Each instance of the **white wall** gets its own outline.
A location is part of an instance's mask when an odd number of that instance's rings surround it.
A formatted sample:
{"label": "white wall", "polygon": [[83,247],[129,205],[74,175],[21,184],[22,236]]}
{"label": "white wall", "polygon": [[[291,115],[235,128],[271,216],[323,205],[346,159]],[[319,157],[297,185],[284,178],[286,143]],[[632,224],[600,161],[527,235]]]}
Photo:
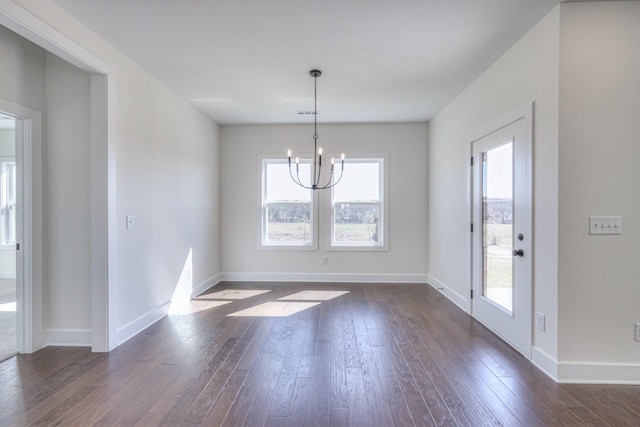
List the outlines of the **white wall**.
{"label": "white wall", "polygon": [[31,109],[42,112],[45,107],[45,55],[42,49],[0,25],[0,58],[2,58],[2,66],[0,66],[0,99],[22,105]]}
{"label": "white wall", "polygon": [[[45,239],[45,300],[46,306],[45,329],[59,335],[68,331],[87,331],[91,329],[90,296],[91,256],[90,153],[90,78],[87,73],[47,52],[46,57],[46,107],[44,157],[44,193],[46,210],[44,219]],[[50,337],[51,342],[58,342],[71,339]]]}
{"label": "white wall", "polygon": [[557,7],[465,90],[430,123],[429,144],[429,271],[432,284],[445,287],[445,294],[465,309],[469,309],[470,269],[470,237],[469,170],[470,142],[519,108],[535,100],[534,115],[534,236],[533,309],[546,315],[546,332],[534,331],[534,362],[553,367],[557,356],[558,323],[557,312],[557,238],[558,112],[558,65],[559,11]]}
{"label": "white wall", "polygon": [[[640,2],[573,3],[561,5],[560,54],[559,247],[559,353],[562,374],[568,378],[580,377],[598,380],[606,376],[623,375],[618,379],[640,381],[640,343],[634,341],[634,323],[640,321],[640,264],[638,260],[638,243],[640,239],[640,120]],[[593,236],[588,234],[588,219],[589,215],[621,215],[623,219],[623,234],[619,236]],[[618,364],[630,364],[627,370],[604,373],[603,369]]]}
{"label": "white wall", "polygon": [[[221,213],[222,225],[222,270],[236,278],[289,278],[313,280],[359,280],[372,275],[367,280],[406,280],[413,281],[426,279],[427,237],[427,192],[424,184],[427,179],[427,139],[428,127],[426,123],[411,124],[345,124],[337,125],[319,124],[320,143],[326,152],[344,152],[348,154],[389,153],[390,191],[390,250],[386,252],[347,252],[327,251],[327,212],[320,208],[320,234],[318,251],[273,251],[257,250],[258,225],[256,216],[259,211],[257,154],[277,154],[285,158],[287,147],[297,152],[313,152],[312,125],[222,126],[222,190]],[[328,191],[321,191],[320,207],[328,207]],[[329,256],[329,265],[321,265],[322,256]]]}
{"label": "white wall", "polygon": [[[164,315],[190,252],[192,261],[189,278],[194,287],[207,286],[215,281],[220,270],[218,194],[219,170],[219,130],[216,124],[120,52],[91,32],[50,0],[27,1],[20,0],[15,2],[33,16],[66,36],[108,65],[108,130],[113,174],[109,177],[115,182],[115,229],[111,235],[110,279],[113,315],[110,319],[110,330],[115,330],[115,344],[120,343]],[[125,215],[135,216],[135,229],[125,230]],[[75,324],[82,329],[82,321]]]}

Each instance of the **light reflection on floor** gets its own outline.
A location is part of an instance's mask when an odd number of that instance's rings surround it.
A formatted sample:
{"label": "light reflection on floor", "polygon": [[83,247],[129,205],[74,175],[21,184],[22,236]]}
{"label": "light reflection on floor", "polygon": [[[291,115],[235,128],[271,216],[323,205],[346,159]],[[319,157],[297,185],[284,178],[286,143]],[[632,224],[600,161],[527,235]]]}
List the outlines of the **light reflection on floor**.
{"label": "light reflection on floor", "polygon": [[309,301],[327,301],[345,294],[349,293],[349,291],[326,291],[310,290],[306,290],[284,297],[278,299],[281,300]]}
{"label": "light reflection on floor", "polygon": [[239,290],[229,289],[196,297],[196,300],[240,300],[248,298],[266,293],[271,292],[270,290]]}
{"label": "light reflection on floor", "polygon": [[[237,311],[226,315],[234,317],[287,317],[312,307],[320,305],[323,301],[327,301],[349,293],[349,291],[305,290],[278,299],[278,301],[271,301]],[[241,300],[271,292],[271,290],[252,290],[228,289],[221,291],[202,295],[188,301],[176,301],[171,303],[169,314],[174,315],[186,315],[218,307]]]}
{"label": "light reflection on floor", "polygon": [[239,311],[228,315],[228,316],[259,317],[286,317],[315,306],[322,304],[319,302],[267,302],[262,304]]}
{"label": "light reflection on floor", "polygon": [[0,312],[15,312],[16,310],[16,303],[15,301],[7,303],[1,304],[0,305]]}
{"label": "light reflection on floor", "polygon": [[231,303],[233,301],[220,301],[198,300],[192,300],[190,301],[180,302],[176,303],[172,303],[169,310],[169,315],[186,315],[221,306],[227,304]]}

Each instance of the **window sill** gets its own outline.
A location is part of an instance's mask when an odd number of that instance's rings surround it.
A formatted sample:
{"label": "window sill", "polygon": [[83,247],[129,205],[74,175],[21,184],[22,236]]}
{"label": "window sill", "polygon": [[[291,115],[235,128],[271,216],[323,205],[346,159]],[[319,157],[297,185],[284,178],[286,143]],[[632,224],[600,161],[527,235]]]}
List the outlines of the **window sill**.
{"label": "window sill", "polygon": [[261,251],[317,251],[317,245],[310,245],[258,245],[257,249]]}
{"label": "window sill", "polygon": [[336,245],[331,245],[326,248],[327,251],[344,252],[388,252],[389,250],[388,245],[370,246],[350,246],[346,245],[342,246]]}

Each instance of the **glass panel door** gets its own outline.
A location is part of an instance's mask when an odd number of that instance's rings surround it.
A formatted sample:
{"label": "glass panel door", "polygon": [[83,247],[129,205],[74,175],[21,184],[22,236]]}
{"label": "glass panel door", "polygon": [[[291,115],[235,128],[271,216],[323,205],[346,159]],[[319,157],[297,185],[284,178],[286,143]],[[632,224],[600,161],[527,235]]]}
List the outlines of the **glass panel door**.
{"label": "glass panel door", "polygon": [[471,166],[472,211],[471,256],[472,260],[471,283],[471,312],[473,316],[527,357],[531,357],[532,329],[531,325],[532,279],[532,175],[531,110],[528,105],[510,122],[471,142],[472,159]]}

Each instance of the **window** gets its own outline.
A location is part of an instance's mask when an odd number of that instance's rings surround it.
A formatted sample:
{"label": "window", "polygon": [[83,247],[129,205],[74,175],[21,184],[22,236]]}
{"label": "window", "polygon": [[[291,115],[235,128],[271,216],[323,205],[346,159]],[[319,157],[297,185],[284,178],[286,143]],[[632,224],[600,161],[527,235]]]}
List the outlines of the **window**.
{"label": "window", "polygon": [[385,168],[386,156],[377,156],[371,158],[349,159],[345,160],[345,173],[339,184],[332,188],[331,199],[331,249],[366,250],[388,250],[386,193],[387,189],[387,182]]}
{"label": "window", "polygon": [[[261,174],[261,201],[260,224],[259,228],[261,235],[259,240],[261,249],[317,249],[314,195],[312,191],[303,188],[295,184],[290,178],[288,160],[278,159],[260,158]],[[302,180],[308,182],[311,174],[311,160],[300,160],[299,173]],[[296,174],[296,165],[292,165],[292,170]]]}
{"label": "window", "polygon": [[0,159],[0,245],[5,246],[15,246],[16,242],[16,168],[14,159]]}

